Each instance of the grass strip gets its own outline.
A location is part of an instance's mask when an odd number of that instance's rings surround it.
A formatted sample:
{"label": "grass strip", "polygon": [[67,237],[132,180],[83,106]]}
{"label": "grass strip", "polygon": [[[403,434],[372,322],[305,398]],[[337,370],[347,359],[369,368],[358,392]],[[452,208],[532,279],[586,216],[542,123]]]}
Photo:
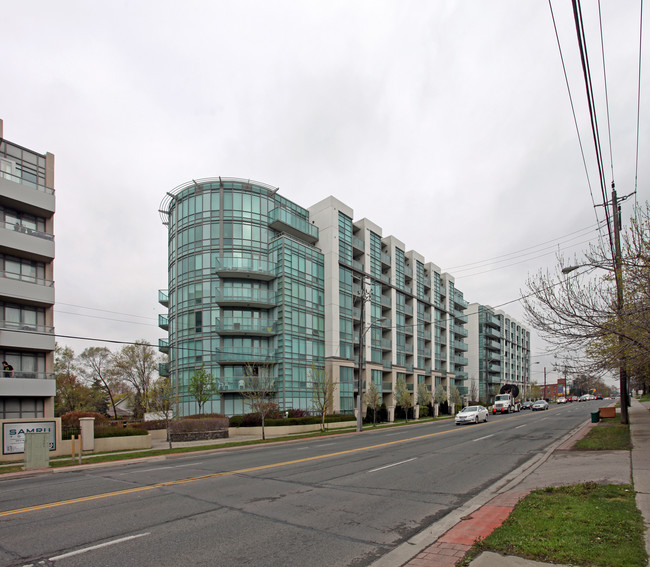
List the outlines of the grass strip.
{"label": "grass strip", "polygon": [[618,567],[647,567],[648,557],[645,548],[643,519],[635,503],[633,487],[629,485],[604,485],[591,482],[572,486],[552,487],[532,492],[517,505],[508,519],[488,537],[477,542],[461,564],[466,565],[482,551],[491,551],[505,555],[513,555],[538,561],[587,566]]}
{"label": "grass strip", "polygon": [[621,424],[617,418],[605,418],[596,426],[592,427],[590,431],[585,437],[574,444],[573,449],[578,450],[628,450],[632,448],[629,426],[625,424]]}

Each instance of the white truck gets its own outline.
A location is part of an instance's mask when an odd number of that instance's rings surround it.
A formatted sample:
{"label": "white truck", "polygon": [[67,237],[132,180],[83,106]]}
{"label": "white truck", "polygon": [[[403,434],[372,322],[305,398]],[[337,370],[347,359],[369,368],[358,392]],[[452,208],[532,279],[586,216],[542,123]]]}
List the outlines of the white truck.
{"label": "white truck", "polygon": [[520,389],[514,385],[505,385],[501,387],[499,394],[495,396],[494,404],[492,410],[492,414],[519,412],[521,408],[519,401],[516,399]]}

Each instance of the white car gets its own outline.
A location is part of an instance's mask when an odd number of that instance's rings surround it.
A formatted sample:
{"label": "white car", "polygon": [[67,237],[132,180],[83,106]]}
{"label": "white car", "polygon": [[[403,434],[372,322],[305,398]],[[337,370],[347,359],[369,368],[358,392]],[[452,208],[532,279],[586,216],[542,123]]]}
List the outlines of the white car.
{"label": "white car", "polygon": [[558,397],[557,400],[557,404],[560,404],[567,403],[567,399],[564,397]]}
{"label": "white car", "polygon": [[488,410],[483,406],[475,405],[473,406],[468,406],[462,409],[455,417],[455,422],[457,426],[464,423],[479,423],[479,421],[487,422],[488,418]]}
{"label": "white car", "polygon": [[549,408],[549,404],[544,400],[539,400],[535,402],[534,402],[532,407],[532,411],[544,410],[548,410]]}

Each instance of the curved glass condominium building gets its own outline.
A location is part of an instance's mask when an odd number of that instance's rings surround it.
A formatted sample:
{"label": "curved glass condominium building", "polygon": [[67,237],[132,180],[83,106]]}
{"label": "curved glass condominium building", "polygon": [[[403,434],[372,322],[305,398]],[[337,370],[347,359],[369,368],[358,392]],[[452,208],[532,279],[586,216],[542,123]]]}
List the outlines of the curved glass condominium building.
{"label": "curved glass condominium building", "polygon": [[198,403],[188,391],[189,379],[202,367],[215,378],[219,391],[205,406],[205,411],[234,415],[248,412],[241,394],[250,374],[267,373],[274,377],[273,399],[281,410],[311,408],[311,391],[307,384],[312,367],[324,368],[324,256],[314,245],[318,240],[318,230],[309,220],[309,211],[276,194],[278,189],[262,183],[234,178],[218,177],[188,182],[167,193],[160,206],[161,217],[168,228],[168,290],[159,291],[159,301],[168,308],[168,314],[159,316],[159,325],[168,331],[169,340],[160,342],[161,351],[168,353],[169,362],[161,367],[161,374],[168,374],[176,388],[180,416],[198,413]]}

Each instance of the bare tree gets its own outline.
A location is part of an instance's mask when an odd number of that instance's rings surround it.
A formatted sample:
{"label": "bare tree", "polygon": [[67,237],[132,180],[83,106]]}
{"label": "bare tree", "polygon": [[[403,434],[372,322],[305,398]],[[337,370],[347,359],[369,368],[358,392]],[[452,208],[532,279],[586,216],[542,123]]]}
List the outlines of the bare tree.
{"label": "bare tree", "polygon": [[311,370],[311,396],[312,394],[311,404],[314,411],[318,412],[321,417],[321,431],[325,431],[325,417],[328,411],[332,411],[335,393],[337,385],[332,378],[328,374],[324,368],[316,368],[313,364]]}
{"label": "bare tree", "polygon": [[252,413],[258,413],[261,417],[262,435],[262,439],[265,440],[265,420],[267,415],[277,408],[277,404],[273,403],[273,398],[277,390],[273,373],[273,365],[267,363],[257,365],[251,364],[247,364],[245,370],[246,375],[244,388],[241,392],[242,397],[249,406]]}
{"label": "bare tree", "polygon": [[376,426],[376,417],[377,413],[381,406],[382,400],[381,393],[373,380],[371,380],[367,391],[364,395],[366,405],[368,408],[373,410],[373,426]]}
{"label": "bare tree", "polygon": [[139,418],[144,414],[146,401],[148,397],[151,385],[157,374],[159,357],[155,349],[144,340],[139,340],[134,344],[125,346],[114,356],[114,370],[122,379],[131,385],[135,392],[134,415]]}
{"label": "bare tree", "polygon": [[80,370],[85,378],[100,385],[109,398],[113,409],[113,415],[117,416],[114,397],[114,392],[118,386],[115,379],[112,366],[113,354],[107,347],[88,347],[79,356]]}
{"label": "bare tree", "polygon": [[[635,215],[622,237],[620,271],[616,266],[609,241],[601,240],[599,244],[593,245],[584,253],[584,259],[570,262],[558,254],[558,264],[554,273],[541,271],[535,276],[530,277],[521,296],[527,319],[546,341],[563,349],[586,354],[578,371],[589,373],[598,370],[621,369],[621,397],[627,401],[627,373],[647,373],[650,351],[650,209],[646,203],[645,208],[637,207]],[[621,407],[621,421],[627,424],[627,407]],[[589,267],[590,271],[572,274],[576,266]]]}
{"label": "bare tree", "polygon": [[169,377],[160,377],[153,385],[150,389],[147,401],[147,410],[160,413],[164,416],[167,433],[167,440],[169,444],[169,448],[172,449],[172,442],[170,432],[170,423],[174,409],[177,403],[175,389]]}
{"label": "bare tree", "polygon": [[405,419],[408,423],[408,413],[413,404],[413,398],[411,392],[409,391],[404,377],[400,377],[397,381],[396,386],[395,393],[394,393],[396,404],[402,408],[405,412]]}

